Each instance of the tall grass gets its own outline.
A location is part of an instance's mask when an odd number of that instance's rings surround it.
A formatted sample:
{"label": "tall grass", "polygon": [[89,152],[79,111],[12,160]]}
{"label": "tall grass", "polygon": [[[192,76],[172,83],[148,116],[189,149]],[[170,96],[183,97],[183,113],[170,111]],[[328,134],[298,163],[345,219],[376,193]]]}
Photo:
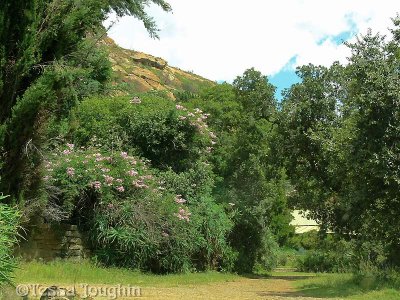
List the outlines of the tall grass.
{"label": "tall grass", "polygon": [[102,284],[128,284],[140,286],[172,286],[190,284],[202,284],[214,282],[220,282],[233,281],[239,278],[236,274],[212,272],[179,274],[157,275],[122,268],[97,266],[89,261],[76,262],[70,261],[55,261],[50,263],[34,262],[22,262],[14,272],[15,282],[19,284],[24,283],[53,284],[70,284],[79,283]]}
{"label": "tall grass", "polygon": [[[14,260],[12,256],[12,251],[14,243],[18,240],[16,239],[17,233],[19,215],[16,210],[4,204],[0,204],[0,284],[11,281],[11,274],[16,265]],[[7,197],[0,195],[0,201]]]}

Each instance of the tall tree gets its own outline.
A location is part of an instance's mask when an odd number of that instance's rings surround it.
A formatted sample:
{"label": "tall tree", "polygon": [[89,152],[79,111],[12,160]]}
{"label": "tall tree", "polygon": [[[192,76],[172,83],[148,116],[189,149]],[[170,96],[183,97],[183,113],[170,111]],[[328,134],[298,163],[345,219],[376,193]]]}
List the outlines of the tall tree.
{"label": "tall tree", "polygon": [[399,265],[400,261],[397,254],[400,248],[398,232],[400,225],[398,217],[400,200],[399,196],[400,186],[400,79],[399,75],[400,63],[400,46],[399,31],[400,19],[394,19],[393,39],[388,41],[385,37],[369,32],[364,36],[359,36],[357,42],[348,45],[352,52],[347,66],[335,64],[329,69],[320,67],[308,66],[300,68],[299,73],[303,80],[289,90],[283,103],[279,129],[282,137],[288,172],[295,189],[292,195],[293,204],[300,208],[310,210],[311,214],[336,232],[345,234],[347,238],[353,237],[360,242],[371,241],[383,245],[388,262]]}
{"label": "tall tree", "polygon": [[131,15],[142,21],[152,37],[157,37],[157,28],[153,19],[146,13],[145,8],[152,3],[167,11],[171,9],[168,3],[162,0],[11,0],[5,0],[0,2],[0,148],[4,156],[5,164],[2,171],[6,184],[5,190],[15,195],[19,192],[22,181],[20,177],[26,164],[21,158],[31,142],[35,132],[41,129],[55,109],[66,114],[82,91],[76,91],[78,85],[86,84],[85,90],[94,85],[88,84],[88,79],[103,82],[106,78],[104,73],[94,71],[99,65],[99,58],[92,54],[97,50],[97,43],[105,33],[102,23],[113,10],[118,16]]}

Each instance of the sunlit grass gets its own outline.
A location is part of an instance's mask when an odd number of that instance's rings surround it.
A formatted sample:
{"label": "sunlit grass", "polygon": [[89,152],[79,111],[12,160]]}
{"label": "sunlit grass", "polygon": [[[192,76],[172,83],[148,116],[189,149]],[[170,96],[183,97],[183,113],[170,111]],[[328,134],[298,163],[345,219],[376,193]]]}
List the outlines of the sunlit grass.
{"label": "sunlit grass", "polygon": [[14,281],[16,284],[27,283],[52,284],[70,284],[79,283],[102,284],[125,284],[145,286],[167,286],[171,287],[179,285],[198,284],[204,284],[214,282],[220,282],[233,281],[241,277],[235,274],[212,272],[196,273],[178,274],[160,275],[148,274],[126,269],[118,268],[108,268],[97,266],[87,261],[77,263],[65,261],[56,261],[58,262],[45,263],[37,262],[21,263],[18,268],[14,273]]}

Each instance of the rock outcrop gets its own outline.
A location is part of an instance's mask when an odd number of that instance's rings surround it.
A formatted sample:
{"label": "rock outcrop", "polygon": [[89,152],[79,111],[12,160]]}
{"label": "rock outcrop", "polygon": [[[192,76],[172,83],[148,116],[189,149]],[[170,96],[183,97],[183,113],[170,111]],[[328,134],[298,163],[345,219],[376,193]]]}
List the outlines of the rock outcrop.
{"label": "rock outcrop", "polygon": [[174,67],[169,66],[166,60],[151,55],[136,51],[124,49],[116,45],[112,39],[108,38],[103,40],[107,48],[114,73],[113,81],[115,85],[122,85],[127,93],[142,92],[153,90],[166,91],[169,96],[174,99],[174,93],[178,91],[184,91],[192,93],[197,93],[201,88],[213,86],[214,82],[192,73],[184,71]]}

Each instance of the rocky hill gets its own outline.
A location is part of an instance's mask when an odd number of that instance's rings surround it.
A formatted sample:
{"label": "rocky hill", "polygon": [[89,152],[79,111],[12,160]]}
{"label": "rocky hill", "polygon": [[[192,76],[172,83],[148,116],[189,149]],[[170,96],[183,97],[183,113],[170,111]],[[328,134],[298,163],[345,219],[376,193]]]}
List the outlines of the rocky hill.
{"label": "rocky hill", "polygon": [[166,91],[171,98],[175,98],[174,94],[178,92],[185,92],[196,93],[202,88],[211,86],[215,84],[214,82],[192,73],[168,65],[167,61],[161,58],[155,57],[141,52],[120,48],[111,38],[106,38],[104,41],[109,52],[109,56],[114,73],[113,83],[121,85],[126,92],[144,92],[152,90]]}

